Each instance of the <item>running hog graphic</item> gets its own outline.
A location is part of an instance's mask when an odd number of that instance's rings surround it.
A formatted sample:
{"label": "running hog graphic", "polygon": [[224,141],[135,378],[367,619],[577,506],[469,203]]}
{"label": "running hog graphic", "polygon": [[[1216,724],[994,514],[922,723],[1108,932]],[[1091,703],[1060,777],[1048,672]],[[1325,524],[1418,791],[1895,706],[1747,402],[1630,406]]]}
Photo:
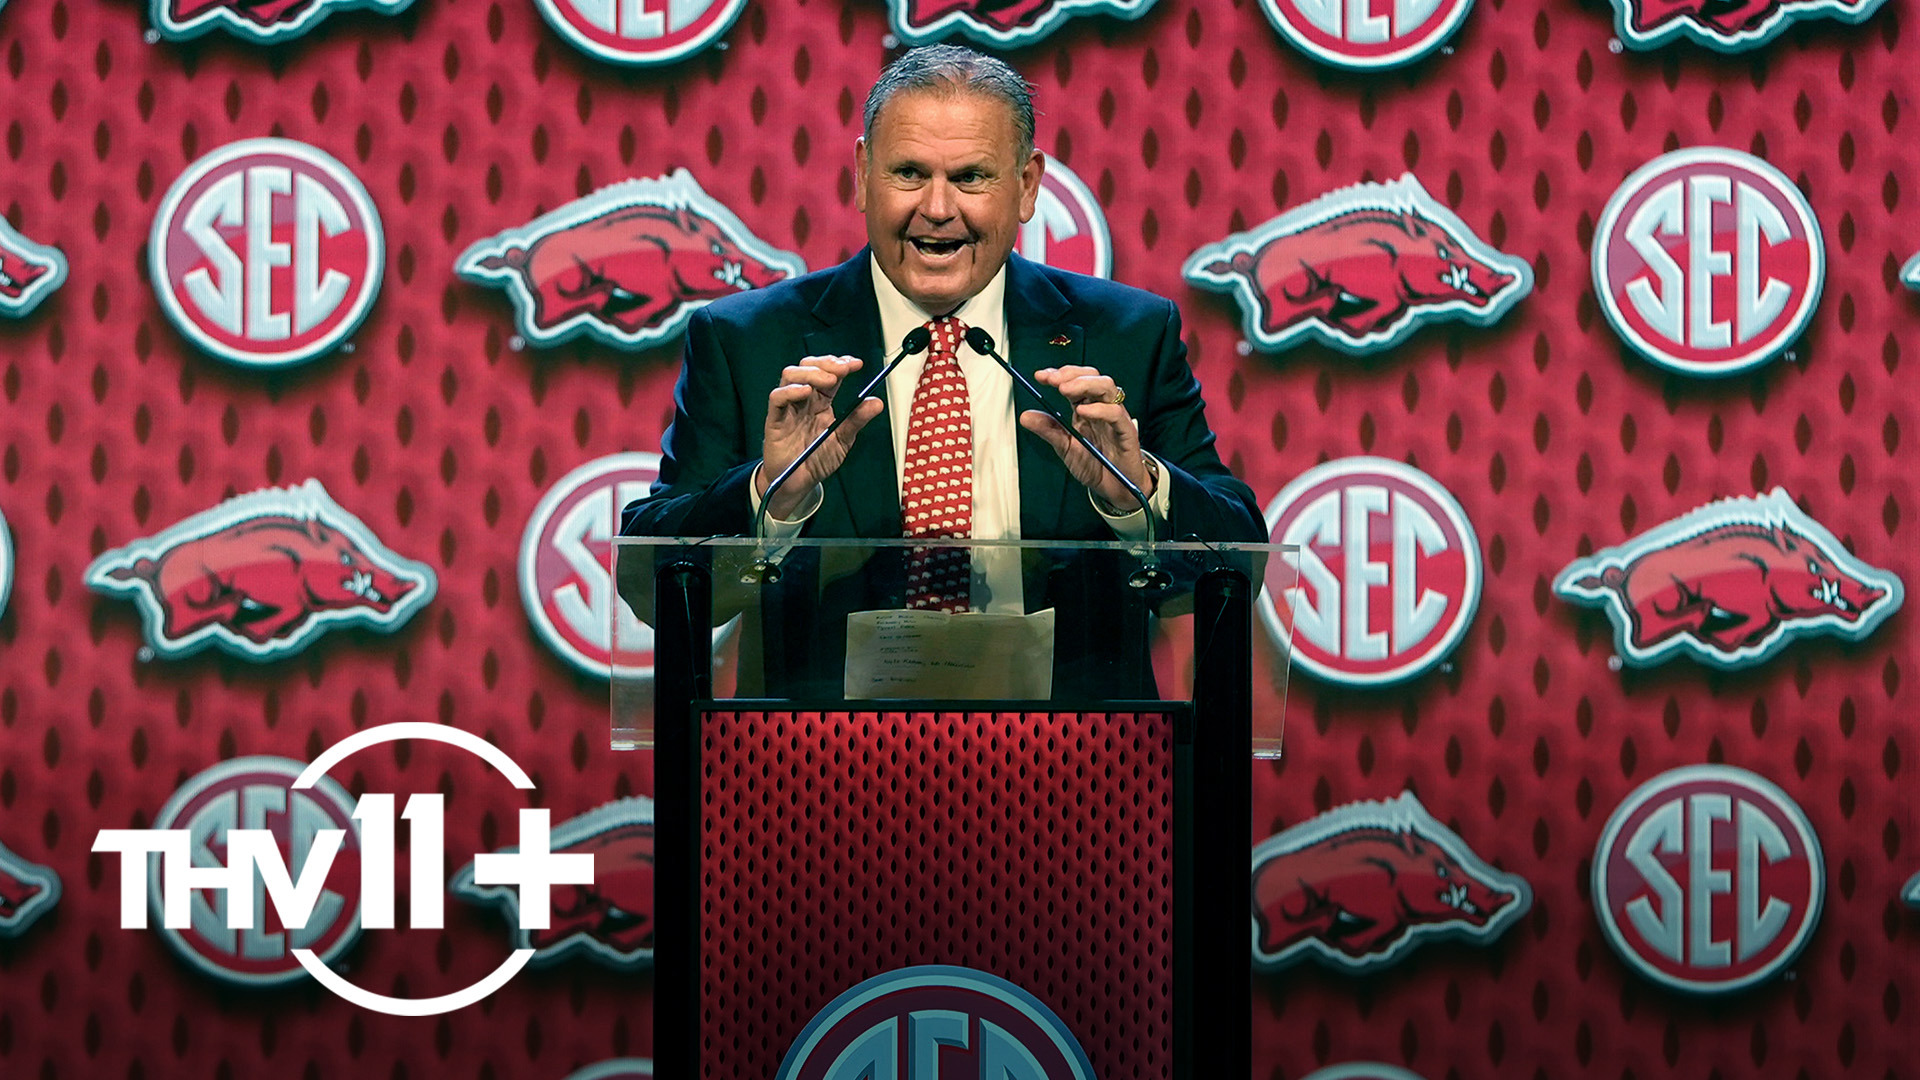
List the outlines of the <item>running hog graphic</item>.
{"label": "running hog graphic", "polygon": [[453,876],[450,889],[463,900],[497,907],[510,928],[512,948],[537,950],[531,963],[545,966],[582,952],[603,964],[623,970],[651,966],[655,939],[654,902],[654,862],[655,840],[651,799],[635,796],[608,803],[552,827],[549,849],[560,854],[592,854],[594,862],[591,883],[557,885],[551,890],[549,928],[531,929],[521,926],[518,892],[511,886],[475,883],[475,863],[470,862]]}
{"label": "running hog graphic", "polygon": [[44,298],[64,282],[67,270],[65,258],[57,249],[31,241],[13,229],[4,218],[0,218],[0,316],[23,317],[33,310]]}
{"label": "running hog graphic", "polygon": [[1708,45],[1728,52],[1756,46],[1774,38],[1791,23],[1804,19],[1827,17],[1851,24],[1866,20],[1884,0],[1614,0],[1617,24],[1624,42],[1642,48],[1654,47],[1681,33]]}
{"label": "running hog graphic", "polygon": [[168,0],[167,14],[175,23],[185,23],[215,9],[224,9],[245,21],[260,27],[270,27],[278,24],[295,22],[316,0]]}
{"label": "running hog graphic", "polygon": [[1032,25],[1051,9],[1059,4],[1061,0],[904,0],[904,18],[910,26],[923,27],[955,13],[961,13],[983,26],[996,31],[1005,32]]}
{"label": "running hog graphic", "polygon": [[1726,499],[1661,526],[1622,548],[1611,549],[1563,569],[1555,590],[1572,601],[1605,608],[1615,620],[1622,658],[1648,664],[1683,646],[1709,662],[1736,667],[1769,656],[1799,632],[1827,632],[1854,639],[1863,637],[1900,603],[1900,582],[1851,558],[1827,531],[1802,513],[1781,488],[1764,499]]}
{"label": "running hog graphic", "polygon": [[595,857],[594,882],[590,885],[563,885],[554,888],[549,929],[529,931],[529,947],[548,950],[577,935],[592,939],[615,953],[630,955],[653,950],[654,833],[651,824],[630,824],[589,837],[578,844],[554,850],[564,853],[592,853]]}
{"label": "running hog graphic", "polygon": [[149,541],[105,553],[88,569],[88,583],[98,591],[131,595],[142,602],[151,647],[163,655],[179,656],[215,642],[256,660],[295,651],[330,625],[347,622],[388,630],[402,622],[433,593],[432,571],[395,555],[328,497],[316,480],[301,487],[246,495],[182,522]]}
{"label": "running hog graphic", "polygon": [[17,301],[22,299],[27,288],[50,271],[50,267],[28,260],[20,254],[0,244],[0,297]]}
{"label": "running hog graphic", "polygon": [[1409,791],[1393,801],[1356,803],[1334,810],[1267,840],[1255,850],[1252,891],[1255,961],[1265,967],[1284,967],[1310,956],[1333,966],[1361,972],[1392,963],[1424,938],[1447,936],[1491,940],[1531,905],[1531,891],[1523,879],[1493,870],[1475,856],[1456,835],[1432,818]]}
{"label": "running hog graphic", "polygon": [[143,559],[108,572],[117,581],[144,580],[159,599],[165,614],[162,633],[179,640],[208,625],[219,624],[259,644],[290,635],[317,612],[363,606],[383,614],[415,587],[377,565],[348,538],[317,520],[280,516],[254,519],[168,550],[156,559]]}
{"label": "running hog graphic", "polygon": [[1532,287],[1528,265],[1484,246],[1455,216],[1433,201],[1410,174],[1389,184],[1363,184],[1329,194],[1249,232],[1199,250],[1189,260],[1184,274],[1194,285],[1236,293],[1245,309],[1249,340],[1265,349],[1283,349],[1310,331],[1333,345],[1355,351],[1373,351],[1401,340],[1422,321],[1449,315],[1485,326]]}
{"label": "running hog graphic", "polygon": [[659,342],[679,330],[694,309],[722,296],[763,287],[805,270],[800,260],[757,243],[725,208],[706,195],[684,169],[667,179],[627,181],[560,209],[523,228],[508,231],[470,247],[456,265],[457,272],[471,280],[505,286],[517,301],[522,335],[535,344],[553,344],[584,330],[613,344],[639,347]]}
{"label": "running hog graphic", "polygon": [[54,905],[60,894],[60,879],[48,868],[26,861],[13,854],[4,844],[0,844],[0,938],[17,937]]}
{"label": "running hog graphic", "polygon": [[1132,20],[1143,16],[1156,0],[889,0],[892,26],[903,41],[914,44],[930,43],[959,33],[1000,48],[1024,44],[1042,38],[1062,23],[1079,14],[1101,14]]}
{"label": "running hog graphic", "polygon": [[17,917],[28,901],[44,892],[44,887],[24,880],[15,876],[4,867],[0,867],[0,920],[10,920]]}

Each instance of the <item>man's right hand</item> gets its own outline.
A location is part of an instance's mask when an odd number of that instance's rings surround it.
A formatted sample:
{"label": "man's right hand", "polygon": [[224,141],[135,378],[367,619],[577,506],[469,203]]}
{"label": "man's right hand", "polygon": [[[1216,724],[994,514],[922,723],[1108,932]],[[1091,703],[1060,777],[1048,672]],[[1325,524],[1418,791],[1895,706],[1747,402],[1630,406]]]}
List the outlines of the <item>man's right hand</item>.
{"label": "man's right hand", "polygon": [[[782,370],[781,384],[770,393],[763,435],[763,461],[756,478],[757,493],[764,501],[769,485],[797,459],[808,445],[834,421],[832,402],[842,380],[863,367],[860,358],[842,356],[810,356]],[[884,401],[874,396],[861,401],[834,435],[781,486],[766,509],[775,519],[786,520],[806,502],[815,486],[838,469],[861,429],[884,410]]]}

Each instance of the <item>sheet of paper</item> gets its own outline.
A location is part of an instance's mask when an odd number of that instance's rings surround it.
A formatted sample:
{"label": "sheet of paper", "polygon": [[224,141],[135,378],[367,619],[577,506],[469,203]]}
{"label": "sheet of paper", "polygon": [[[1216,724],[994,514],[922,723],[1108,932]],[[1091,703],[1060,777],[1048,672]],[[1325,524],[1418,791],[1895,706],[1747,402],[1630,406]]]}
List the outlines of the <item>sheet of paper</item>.
{"label": "sheet of paper", "polygon": [[1030,615],[892,610],[857,612],[849,615],[844,692],[848,700],[891,698],[1041,700],[1051,698],[1055,611],[1050,608]]}

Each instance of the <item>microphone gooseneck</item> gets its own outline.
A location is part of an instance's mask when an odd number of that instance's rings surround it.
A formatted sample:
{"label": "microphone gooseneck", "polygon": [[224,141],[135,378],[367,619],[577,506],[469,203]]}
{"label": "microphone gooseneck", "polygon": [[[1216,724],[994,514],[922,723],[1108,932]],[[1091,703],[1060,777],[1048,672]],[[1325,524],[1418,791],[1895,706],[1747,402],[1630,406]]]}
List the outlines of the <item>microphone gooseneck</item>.
{"label": "microphone gooseneck", "polygon": [[[992,335],[980,327],[970,327],[965,336],[966,342],[976,353],[991,359],[1025,388],[1042,410],[1056,422],[1136,499],[1147,519],[1149,545],[1157,543],[1161,534],[1159,517],[1140,488],[1122,472],[1070,422],[1045,399],[1039,388],[998,352]],[[1141,589],[1157,589],[1171,586],[1171,579],[1160,565],[1150,546],[1141,566],[1129,579],[1129,585]]]}
{"label": "microphone gooseneck", "polygon": [[[750,534],[757,539],[760,535],[774,496],[788,480],[839,428],[855,409],[850,409],[847,413],[837,416],[769,485],[755,514]],[[926,350],[931,343],[931,332],[924,326],[918,326],[905,335],[896,354],[855,396],[855,408],[870,395],[906,357]],[[770,556],[762,552],[742,575],[743,582],[752,584],[777,582],[780,570]]]}

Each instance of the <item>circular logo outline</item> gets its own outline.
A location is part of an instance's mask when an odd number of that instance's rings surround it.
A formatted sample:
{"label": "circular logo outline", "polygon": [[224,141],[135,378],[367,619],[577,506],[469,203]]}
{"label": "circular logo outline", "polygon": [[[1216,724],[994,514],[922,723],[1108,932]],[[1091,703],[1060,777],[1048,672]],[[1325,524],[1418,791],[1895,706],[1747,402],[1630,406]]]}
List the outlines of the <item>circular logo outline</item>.
{"label": "circular logo outline", "polygon": [[1293,639],[1291,621],[1283,623],[1277,614],[1275,600],[1263,584],[1258,604],[1259,614],[1273,641],[1288,652],[1290,666],[1303,667],[1311,675],[1333,684],[1369,688],[1387,687],[1419,678],[1446,660],[1456,650],[1476,617],[1484,585],[1484,556],[1465,508],[1454,495],[1429,474],[1393,459],[1363,455],[1329,460],[1294,477],[1262,511],[1270,542],[1283,543],[1272,535],[1281,524],[1282,512],[1306,492],[1332,478],[1374,470],[1421,490],[1442,512],[1460,535],[1466,571],[1460,613],[1422,659],[1373,674],[1358,674],[1334,669],[1292,647]]}
{"label": "circular logo outline", "polygon": [[[1615,334],[1641,357],[1664,369],[1699,378],[1722,378],[1741,374],[1766,364],[1788,350],[1800,338],[1810,324],[1824,290],[1826,275],[1825,243],[1819,220],[1807,198],[1782,171],[1762,159],[1741,151],[1719,146],[1694,146],[1662,154],[1634,170],[1611,195],[1593,234],[1590,258],[1593,287],[1606,321]],[[1774,193],[1793,211],[1806,235],[1809,251],[1808,282],[1797,311],[1784,319],[1784,328],[1769,335],[1765,344],[1750,349],[1746,359],[1721,363],[1705,363],[1676,355],[1670,350],[1646,339],[1631,325],[1609,285],[1613,234],[1626,207],[1662,175],[1686,167],[1703,165],[1743,169],[1768,182]]]}
{"label": "circular logo outline", "polygon": [[[1826,874],[1823,850],[1806,812],[1782,788],[1757,773],[1731,765],[1697,764],[1664,771],[1635,788],[1612,812],[1596,845],[1589,878],[1592,903],[1604,937],[1620,959],[1640,975],[1667,988],[1691,994],[1717,996],[1734,993],[1770,980],[1798,959],[1817,928],[1824,909]],[[1789,942],[1779,948],[1777,956],[1750,973],[1721,983],[1681,978],[1660,969],[1630,946],[1608,899],[1608,862],[1624,828],[1642,807],[1678,787],[1711,780],[1743,788],[1767,801],[1793,827],[1805,849],[1811,878],[1807,909]]]}
{"label": "circular logo outline", "polygon": [[[220,146],[195,160],[169,185],[149,232],[148,271],[163,313],[183,337],[207,354],[242,367],[258,370],[278,370],[306,363],[330,352],[356,333],[371,311],[383,283],[386,252],[384,226],[371,197],[357,176],[335,157],[309,144],[281,137],[251,137]],[[186,194],[215,171],[251,154],[269,154],[297,158],[332,180],[347,196],[367,238],[368,253],[364,280],[348,311],[335,328],[309,344],[279,356],[242,351],[213,338],[196,324],[172,289],[167,269],[167,240]]]}
{"label": "circular logo outline", "polygon": [[[1090,188],[1069,166],[1043,151],[1044,167],[1041,186],[1044,192],[1050,180],[1056,181],[1063,191],[1053,193],[1054,197],[1069,208],[1077,207],[1088,221],[1088,236],[1093,252],[1092,276],[1111,280],[1113,275],[1113,249],[1110,227],[1103,208]],[[1022,257],[1049,266],[1057,265],[1045,259],[1035,259],[1021,251]]]}
{"label": "circular logo outline", "polygon": [[1293,22],[1288,13],[1281,10],[1284,2],[1290,12],[1294,10],[1293,0],[1258,0],[1260,8],[1285,41],[1307,56],[1333,67],[1354,71],[1377,71],[1406,66],[1420,61],[1446,45],[1463,25],[1474,4],[1474,0],[1442,0],[1456,5],[1452,12],[1438,16],[1430,34],[1413,37],[1414,43],[1374,57],[1358,57],[1336,51],[1314,38]]}
{"label": "circular logo outline", "polygon": [[[542,542],[557,510],[591,482],[617,472],[651,470],[654,476],[649,488],[657,484],[662,455],[649,451],[624,451],[594,459],[574,468],[547,489],[530,515],[522,535],[515,571],[523,606],[537,636],[559,657],[582,672],[600,679],[611,679],[614,667],[611,656],[605,661],[594,660],[569,641],[548,612],[538,582],[538,561]],[[653,671],[651,665],[639,669],[621,665],[622,677],[649,677]],[[617,621],[623,601],[615,595],[613,617]],[[614,507],[614,539],[618,538],[618,517],[621,507]]]}
{"label": "circular logo outline", "polygon": [[630,67],[648,67],[672,64],[706,48],[732,28],[747,6],[747,0],[713,0],[701,16],[712,16],[707,26],[685,41],[662,49],[642,52],[617,50],[590,36],[574,23],[560,7],[568,0],[535,0],[535,6],[548,25],[568,43],[585,54],[604,61]]}
{"label": "circular logo outline", "polygon": [[4,512],[0,510],[0,615],[4,615],[9,599],[14,576],[15,558],[10,532],[10,527]]}
{"label": "circular logo outline", "polygon": [[897,991],[926,987],[953,987],[978,993],[1008,1005],[1048,1035],[1061,1057],[1079,1074],[1074,1080],[1094,1080],[1095,1076],[1089,1057],[1060,1017],[1030,992],[1010,981],[987,972],[959,965],[915,965],[882,973],[865,980],[839,994],[809,1021],[790,1045],[773,1080],[796,1080],[822,1039],[850,1015],[874,1001]]}
{"label": "circular logo outline", "polygon": [[[179,786],[154,817],[151,829],[185,828],[178,819],[181,813],[216,786],[240,776],[263,773],[286,778],[288,792],[309,791],[311,798],[328,810],[335,824],[352,836],[355,851],[360,843],[358,827],[353,817],[355,802],[343,786],[328,777],[308,787],[296,787],[307,764],[277,755],[252,755],[228,759],[200,771]],[[300,981],[307,973],[294,954],[302,950],[287,942],[284,957],[292,965],[271,975],[251,974],[220,965],[186,940],[183,931],[165,926],[164,890],[154,885],[164,880],[161,854],[148,855],[148,902],[150,925],[155,928],[172,951],[207,976],[232,985],[261,988],[282,986]],[[361,932],[361,907],[357,896],[349,911],[342,916],[345,925],[334,942],[318,955],[323,963],[332,963],[356,942]],[[297,878],[302,868],[288,866],[290,876]]]}

